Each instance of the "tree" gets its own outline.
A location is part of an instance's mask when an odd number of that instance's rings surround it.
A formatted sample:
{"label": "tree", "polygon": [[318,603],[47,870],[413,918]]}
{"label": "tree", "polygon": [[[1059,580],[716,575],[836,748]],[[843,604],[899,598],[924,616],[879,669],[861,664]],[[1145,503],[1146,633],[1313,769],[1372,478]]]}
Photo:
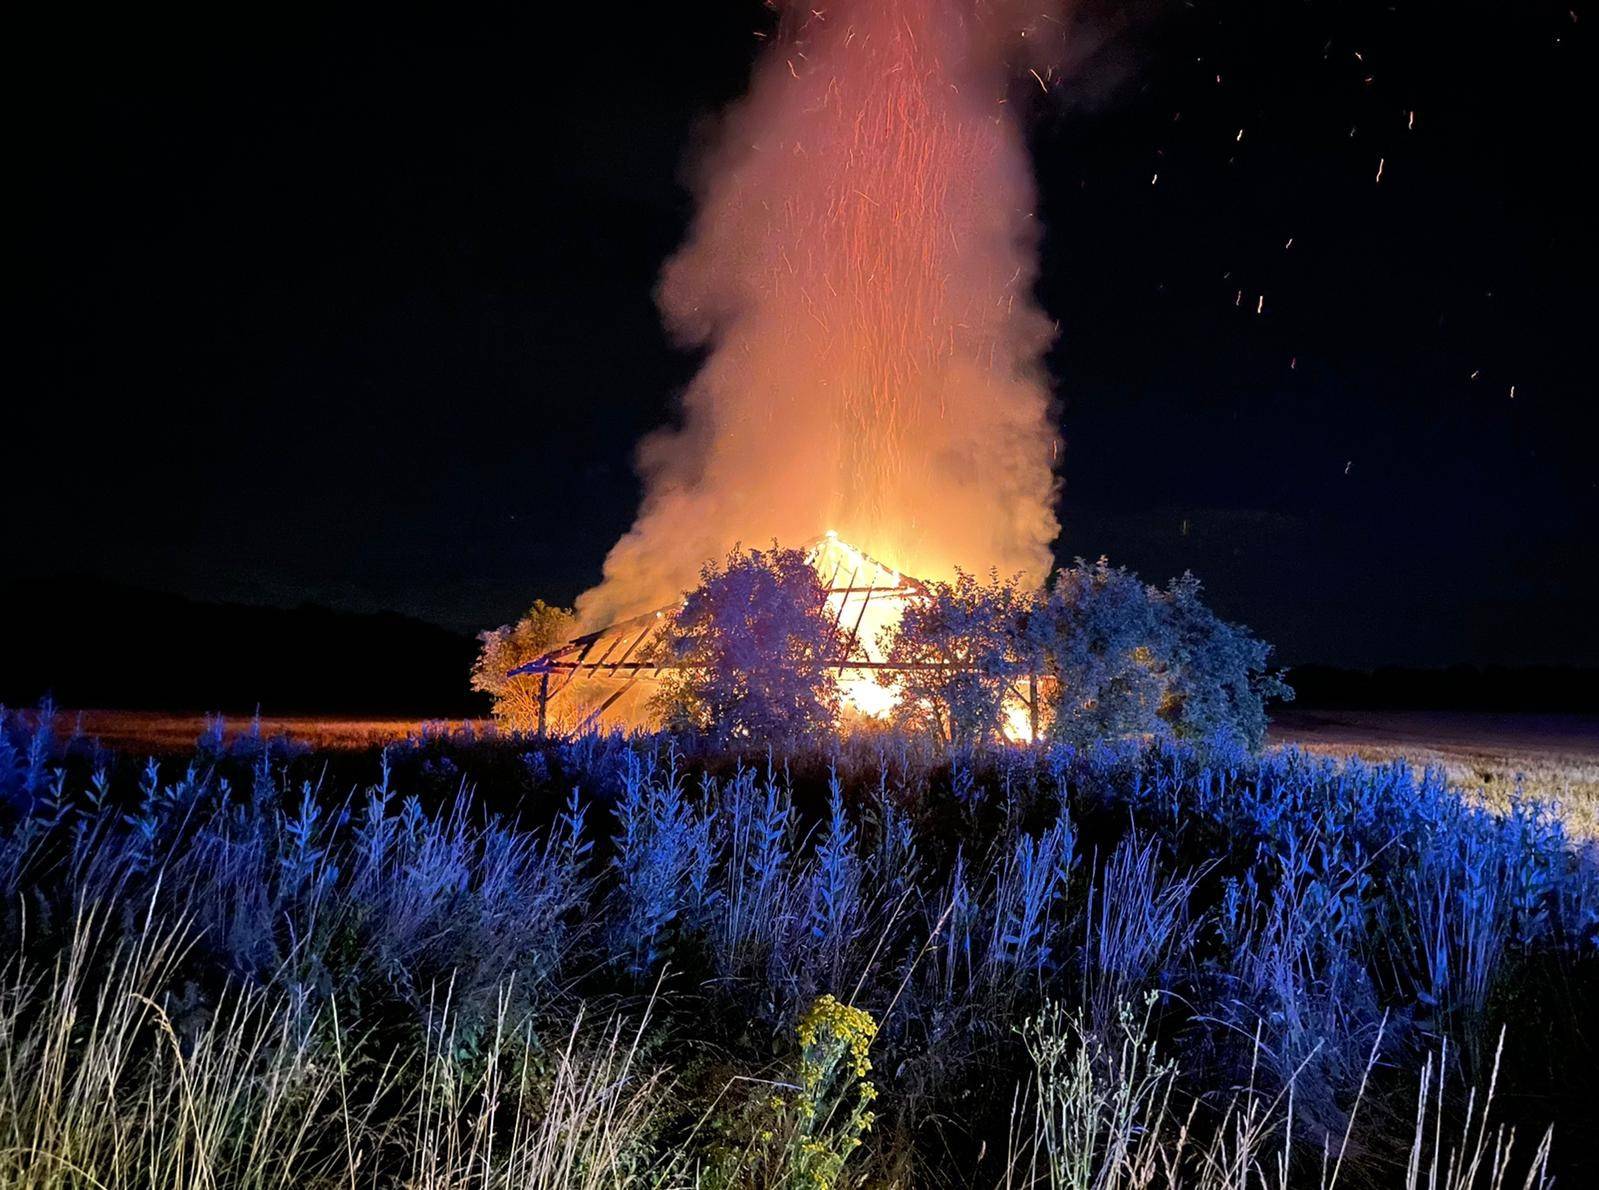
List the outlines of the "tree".
{"label": "tree", "polygon": [[539,599],[517,623],[481,632],[478,638],[482,646],[471,676],[471,689],[490,694],[494,717],[514,730],[531,731],[538,728],[541,678],[534,675],[509,676],[510,671],[537,658],[572,637],[576,630],[576,619],[569,609],[551,606]]}
{"label": "tree", "polygon": [[986,583],[958,569],[954,583],[929,582],[924,595],[907,600],[899,623],[885,631],[880,642],[886,662],[905,668],[881,671],[879,681],[899,687],[900,697],[892,715],[896,725],[916,733],[930,735],[941,744],[964,748],[996,742],[1002,738],[1006,703],[1012,684],[1029,669],[1025,625],[1037,599],[1014,579],[1002,580],[992,571]]}
{"label": "tree", "polygon": [[1062,569],[1038,613],[1030,619],[1031,634],[1053,692],[1048,732],[1052,738],[1076,744],[1129,734],[1157,732],[1162,728],[1158,715],[1165,685],[1160,658],[1165,650],[1165,625],[1156,612],[1152,590],[1130,572],[1102,558],[1090,565],[1080,559],[1071,567]]}
{"label": "tree", "polygon": [[1201,583],[1188,573],[1159,590],[1102,558],[1091,565],[1080,560],[1059,572],[1048,598],[1030,622],[1031,634],[1053,692],[1051,736],[1075,744],[1131,734],[1173,735],[1190,738],[1228,738],[1258,749],[1265,736],[1267,699],[1293,697],[1280,675],[1265,670],[1270,648],[1241,626],[1223,621],[1201,601]]}
{"label": "tree", "polygon": [[734,549],[722,564],[708,563],[701,571],[699,586],[689,593],[664,627],[662,650],[678,667],[670,670],[652,704],[668,729],[701,732],[717,745],[749,743],[791,745],[814,741],[835,729],[840,700],[837,675],[830,665],[837,652],[837,636],[822,580],[803,552],[774,545],[769,551]]}
{"label": "tree", "polygon": [[1166,696],[1160,712],[1179,736],[1201,738],[1230,737],[1256,750],[1263,743],[1267,724],[1265,704],[1269,698],[1293,699],[1294,693],[1280,673],[1266,670],[1272,647],[1252,636],[1244,626],[1225,622],[1200,600],[1201,584],[1190,572],[1169,583],[1159,605],[1167,624],[1166,661],[1169,671]]}

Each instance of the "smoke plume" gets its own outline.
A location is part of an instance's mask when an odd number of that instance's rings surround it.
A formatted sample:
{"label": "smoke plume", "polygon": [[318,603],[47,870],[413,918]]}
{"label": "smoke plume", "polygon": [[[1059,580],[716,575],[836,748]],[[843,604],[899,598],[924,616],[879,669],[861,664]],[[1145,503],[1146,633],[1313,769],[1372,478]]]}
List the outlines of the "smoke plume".
{"label": "smoke plume", "polygon": [[684,345],[705,350],[704,364],[685,394],[681,425],[650,435],[638,450],[645,495],[636,523],[607,555],[602,583],[579,599],[579,617],[590,627],[669,602],[692,583],[700,565],[739,543],[800,545],[829,529],[911,574],[943,578],[954,568],[1045,576],[1058,526],[1053,510],[1058,442],[1042,360],[1053,328],[1032,297],[1039,235],[1030,165],[1013,96],[1036,47],[1059,28],[1048,0],[1022,5],[971,0],[803,0],[784,9],[745,98],[727,113],[696,177],[697,215],[686,243],[665,267],[657,296],[665,321]]}

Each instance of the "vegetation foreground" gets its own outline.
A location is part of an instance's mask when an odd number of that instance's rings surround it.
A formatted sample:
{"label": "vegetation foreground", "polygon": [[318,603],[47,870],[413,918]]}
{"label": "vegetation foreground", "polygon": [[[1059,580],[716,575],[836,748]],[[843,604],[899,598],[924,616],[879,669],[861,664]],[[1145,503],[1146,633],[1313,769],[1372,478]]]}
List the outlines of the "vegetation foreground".
{"label": "vegetation foreground", "polygon": [[694,751],[671,739],[422,737],[378,751],[315,754],[280,740],[209,733],[186,763],[138,763],[56,730],[51,718],[0,714],[0,1185],[33,1187],[987,1186],[1116,1187],[1542,1186],[1595,1169],[1588,1118],[1599,978],[1599,863],[1538,803],[1489,807],[1460,799],[1437,772],[1169,741],[937,750],[894,734],[770,757]]}

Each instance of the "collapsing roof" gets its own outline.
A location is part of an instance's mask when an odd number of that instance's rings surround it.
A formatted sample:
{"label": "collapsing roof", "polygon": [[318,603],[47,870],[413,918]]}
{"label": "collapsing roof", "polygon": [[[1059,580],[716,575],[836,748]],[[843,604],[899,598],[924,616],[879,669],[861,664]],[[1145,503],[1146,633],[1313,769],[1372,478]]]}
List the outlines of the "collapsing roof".
{"label": "collapsing roof", "polygon": [[[871,671],[889,668],[877,650],[877,637],[882,628],[897,622],[905,599],[925,592],[924,584],[828,534],[807,546],[807,555],[824,582],[827,603],[834,617],[839,650],[826,664],[855,680],[847,682],[852,701],[867,714],[880,714],[891,697],[874,682]],[[548,703],[580,685],[592,691],[595,682],[605,688],[581,723],[591,727],[639,683],[659,680],[664,672],[683,667],[650,646],[673,609],[670,605],[582,635],[509,672],[511,676],[540,677],[540,733],[544,731]]]}
{"label": "collapsing roof", "polygon": [[[879,642],[885,631],[899,623],[906,600],[926,595],[928,585],[845,543],[832,532],[806,546],[807,557],[823,580],[826,603],[833,617],[838,652],[823,664],[837,672],[845,703],[868,718],[887,718],[900,698],[900,687],[890,675],[916,670],[961,668],[959,663],[944,661],[890,662],[882,656]],[[538,678],[538,731],[545,735],[550,707],[560,699],[566,728],[580,731],[596,726],[608,714],[640,725],[649,718],[639,699],[623,701],[643,683],[652,683],[673,670],[692,668],[653,645],[676,605],[652,611],[572,639],[509,673]],[[1007,680],[1004,735],[1011,740],[1034,741],[1040,737],[1040,675],[1032,671]]]}

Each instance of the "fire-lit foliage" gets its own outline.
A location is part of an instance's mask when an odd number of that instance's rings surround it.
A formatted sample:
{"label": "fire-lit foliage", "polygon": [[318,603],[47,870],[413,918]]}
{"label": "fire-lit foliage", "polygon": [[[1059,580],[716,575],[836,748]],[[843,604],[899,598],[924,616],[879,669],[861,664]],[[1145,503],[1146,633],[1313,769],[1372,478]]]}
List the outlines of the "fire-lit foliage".
{"label": "fire-lit foliage", "polygon": [[803,551],[774,547],[769,550],[733,550],[723,562],[705,565],[699,583],[670,615],[659,648],[661,657],[678,667],[667,670],[652,706],[668,730],[700,732],[717,745],[795,744],[821,739],[836,727],[840,697],[836,672],[829,665],[838,650],[837,632],[820,576]]}
{"label": "fire-lit foliage", "polygon": [[494,718],[517,731],[535,730],[540,721],[540,683],[537,677],[511,674],[514,669],[538,658],[573,635],[576,623],[571,611],[536,600],[526,615],[514,623],[480,633],[481,650],[471,673],[471,689],[491,695]]}
{"label": "fire-lit foliage", "polygon": [[1005,735],[1007,705],[1017,702],[1012,688],[1035,671],[1026,624],[1037,597],[1017,580],[991,574],[987,582],[959,571],[953,583],[929,582],[924,595],[907,601],[901,618],[884,633],[884,658],[893,669],[880,671],[880,680],[895,692],[894,723],[913,734],[928,736],[942,745],[964,748],[1001,742]]}
{"label": "fire-lit foliage", "polygon": [[[1532,1129],[1511,1160],[1518,1185],[1547,1118],[1556,1118],[1555,1159],[1576,1170],[1594,1052],[1579,1011],[1599,986],[1599,874],[1546,809],[1526,801],[1501,814],[1465,803],[1436,774],[1160,741],[937,754],[902,737],[743,762],[721,751],[684,757],[665,742],[597,736],[531,741],[423,736],[375,755],[303,755],[252,736],[181,760],[138,764],[14,715],[0,723],[0,927],[8,958],[0,1018],[0,1181],[30,1186],[214,1185],[460,1185],[606,1185],[636,1177],[689,1186],[707,1169],[755,1169],[761,1185],[803,1186],[807,1168],[919,1186],[1024,1183],[1138,1186],[1141,1163],[1176,1161],[1185,1185],[1242,1190],[1289,1168],[1294,1184],[1323,1185],[1336,1155],[1347,1179],[1386,1185],[1412,1152],[1417,1094],[1462,1104],[1461,1078],[1486,1084],[1506,1030],[1494,1119]],[[843,1007],[826,1060],[869,1055],[876,1121],[806,1123],[801,1107],[828,993]],[[1419,1161],[1442,1169],[1453,1148],[1487,1154],[1477,1187],[1495,1183],[1493,1141],[1480,1100],[1463,1136],[1456,1113],[1425,1114]],[[868,1111],[858,1092],[837,1083],[840,1112]]]}
{"label": "fire-lit foliage", "polygon": [[[1257,748],[1265,737],[1267,700],[1293,697],[1281,676],[1265,669],[1271,649],[1241,626],[1225,622],[1203,603],[1199,581],[1187,573],[1160,591],[1103,559],[1062,569],[1046,594],[992,571],[985,581],[958,570],[954,582],[909,582],[830,535],[814,550],[737,550],[702,571],[700,583],[671,607],[632,623],[603,645],[592,636],[570,646],[581,656],[597,654],[586,670],[621,699],[640,681],[656,684],[644,707],[646,725],[701,736],[716,745],[791,744],[888,722],[943,747],[964,748],[1043,736],[1074,744],[1138,734],[1227,739]],[[473,684],[497,690],[496,715],[505,726],[525,730],[538,725],[538,677],[502,675],[496,688],[487,667],[525,657],[529,641],[552,645],[551,631],[569,626],[564,614],[541,603],[518,626],[486,633]],[[893,577],[887,588],[854,585],[868,566]],[[630,707],[620,722],[640,727]],[[580,714],[565,723],[592,725]]]}
{"label": "fire-lit foliage", "polygon": [[1136,575],[1101,558],[1095,563],[1079,562],[1059,572],[1047,596],[1027,621],[1033,652],[1048,673],[1052,705],[1047,730],[1053,739],[1076,744],[1133,734],[1172,734],[1186,738],[1226,738],[1256,749],[1265,737],[1267,700],[1293,697],[1281,676],[1266,669],[1270,648],[1241,626],[1224,622],[1201,601],[1199,581],[1187,573],[1161,590],[1143,583]]}

